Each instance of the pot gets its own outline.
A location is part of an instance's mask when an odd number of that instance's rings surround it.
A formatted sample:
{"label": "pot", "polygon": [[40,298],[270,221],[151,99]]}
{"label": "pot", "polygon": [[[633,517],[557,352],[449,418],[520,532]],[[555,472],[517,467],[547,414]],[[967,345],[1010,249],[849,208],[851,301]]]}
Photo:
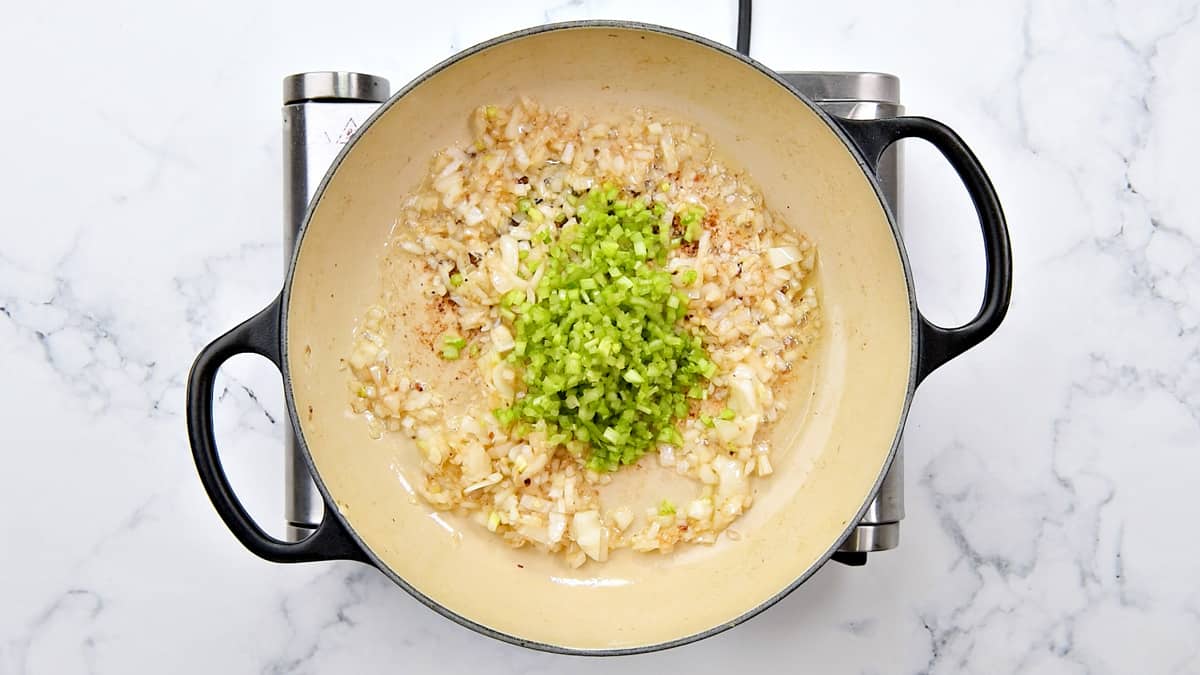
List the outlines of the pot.
{"label": "pot", "polygon": [[[465,626],[501,640],[546,651],[589,654],[631,654],[683,644],[720,632],[764,610],[814,574],[858,521],[892,461],[914,390],[929,373],[990,335],[1006,315],[1011,285],[1010,245],[999,201],[980,163],[957,135],[938,121],[912,117],[857,122],[830,117],[765,67],[717,43],[672,29],[624,22],[576,22],[522,31],[481,44],[438,65],[395,94],[369,119],[332,165],[310,206],[281,294],[267,308],[202,349],[189,376],[187,410],[190,442],[201,479],[221,518],[250,552],[274,562],[353,560],[372,565],[427,606]],[[405,192],[417,185],[433,152],[465,138],[469,110],[487,102],[511,102],[518,94],[587,111],[646,106],[698,124],[761,188],[770,206],[817,244],[825,332],[803,378],[787,394],[794,403],[769,432],[778,456],[773,477],[757,484],[754,506],[735,525],[738,535],[665,555],[629,554],[576,569],[537,551],[509,548],[478,525],[430,510],[410,489],[419,455],[406,438],[370,439],[365,423],[348,412],[347,375],[338,365],[351,349],[356,316],[377,297],[380,281],[376,262]],[[904,248],[873,173],[881,155],[893,142],[909,136],[931,142],[954,168],[976,207],[983,234],[987,267],[984,302],[976,317],[959,328],[938,328],[919,314]],[[219,366],[232,355],[249,352],[267,356],[282,372],[289,414],[303,455],[326,504],[324,520],[309,538],[293,543],[274,539],[254,523],[234,494],[218,459],[212,421],[214,379]]]}

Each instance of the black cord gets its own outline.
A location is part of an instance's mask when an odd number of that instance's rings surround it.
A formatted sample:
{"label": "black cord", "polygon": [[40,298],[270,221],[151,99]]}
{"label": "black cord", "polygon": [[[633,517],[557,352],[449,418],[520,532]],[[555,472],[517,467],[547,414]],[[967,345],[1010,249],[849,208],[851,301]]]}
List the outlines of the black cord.
{"label": "black cord", "polygon": [[752,0],[739,0],[738,5],[737,36],[736,47],[737,51],[746,56],[749,56],[750,50],[751,23],[752,7]]}

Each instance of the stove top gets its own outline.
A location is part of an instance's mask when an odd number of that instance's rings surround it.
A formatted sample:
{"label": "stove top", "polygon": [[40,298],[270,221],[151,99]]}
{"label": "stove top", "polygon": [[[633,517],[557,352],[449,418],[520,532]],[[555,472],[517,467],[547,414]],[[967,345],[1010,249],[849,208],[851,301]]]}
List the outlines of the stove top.
{"label": "stove top", "polygon": [[[388,79],[356,72],[306,72],[284,78],[283,124],[284,130],[284,257],[290,261],[298,232],[313,194],[335,157],[365,121],[391,93]],[[832,115],[854,119],[894,118],[904,111],[899,102],[899,79],[892,75],[867,72],[779,72],[785,80]],[[862,520],[841,545],[832,559],[850,565],[865,565],[868,553],[893,549],[899,544],[899,524],[904,515],[903,484],[903,444]],[[324,503],[305,465],[290,425],[286,430],[284,514],[287,538],[295,542],[308,536],[322,520]],[[892,146],[880,161],[878,180],[894,214],[899,214],[900,177],[898,147]]]}

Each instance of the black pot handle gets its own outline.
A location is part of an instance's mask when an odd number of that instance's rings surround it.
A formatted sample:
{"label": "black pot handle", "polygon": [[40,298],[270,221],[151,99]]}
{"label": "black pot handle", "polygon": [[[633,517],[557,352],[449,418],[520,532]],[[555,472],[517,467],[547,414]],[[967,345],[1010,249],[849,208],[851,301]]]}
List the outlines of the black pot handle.
{"label": "black pot handle", "polygon": [[959,176],[975,207],[983,235],[986,270],[984,297],[980,310],[971,321],[957,328],[943,328],[920,316],[920,325],[917,382],[921,381],[941,365],[961,354],[992,334],[1004,319],[1010,303],[1012,278],[1011,248],[1004,215],[993,185],[975,155],[954,131],[940,122],[922,117],[899,117],[890,119],[864,120],[835,119],[856,144],[873,171],[877,168],[882,152],[901,138],[919,138],[929,142],[939,150]]}
{"label": "black pot handle", "polygon": [[236,354],[252,353],[264,356],[282,370],[280,297],[256,315],[218,338],[202,350],[196,359],[189,375],[186,406],[188,432],[194,458],[201,481],[219,515],[241,543],[254,554],[271,562],[286,563],[331,560],[353,560],[368,562],[362,550],[332,511],[334,507],[327,504],[322,522],[310,536],[299,542],[285,542],[270,536],[255,523],[234,493],[218,457],[213,426],[214,381],[217,371],[225,361]]}

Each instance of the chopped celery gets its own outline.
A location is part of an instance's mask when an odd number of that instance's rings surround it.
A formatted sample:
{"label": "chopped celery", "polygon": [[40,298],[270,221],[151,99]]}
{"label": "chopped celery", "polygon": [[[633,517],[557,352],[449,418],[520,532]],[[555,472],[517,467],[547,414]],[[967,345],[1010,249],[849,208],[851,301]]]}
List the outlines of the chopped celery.
{"label": "chopped celery", "polygon": [[702,229],[702,221],[706,211],[702,206],[696,205],[692,205],[681,212],[679,216],[679,222],[685,228],[684,235],[684,241],[693,242],[699,239]]}
{"label": "chopped celery", "polygon": [[[665,263],[669,249],[680,244],[670,239],[670,223],[663,223],[664,204],[622,193],[616,186],[606,183],[577,198],[577,221],[563,229],[539,228],[533,240],[548,247],[540,261],[543,273],[530,301],[525,291],[510,292],[502,298],[498,312],[513,327],[514,347],[505,358],[521,369],[526,391],[512,406],[495,411],[496,419],[518,437],[536,430],[586,453],[588,468],[607,472],[636,461],[659,442],[682,443],[676,422],[688,412],[690,399],[703,399],[716,368],[704,350],[703,342],[680,324],[687,312],[688,298],[674,287]],[[525,197],[516,206],[534,221],[541,212]],[[698,221],[705,211],[693,206],[687,213],[690,221]]]}
{"label": "chopped celery", "polygon": [[466,340],[454,333],[443,334],[441,355],[444,359],[451,360],[455,360],[459,358],[462,350],[466,345]]}
{"label": "chopped celery", "polygon": [[703,207],[698,205],[692,205],[680,212],[680,222],[684,227],[700,221],[704,216],[707,210]]}

